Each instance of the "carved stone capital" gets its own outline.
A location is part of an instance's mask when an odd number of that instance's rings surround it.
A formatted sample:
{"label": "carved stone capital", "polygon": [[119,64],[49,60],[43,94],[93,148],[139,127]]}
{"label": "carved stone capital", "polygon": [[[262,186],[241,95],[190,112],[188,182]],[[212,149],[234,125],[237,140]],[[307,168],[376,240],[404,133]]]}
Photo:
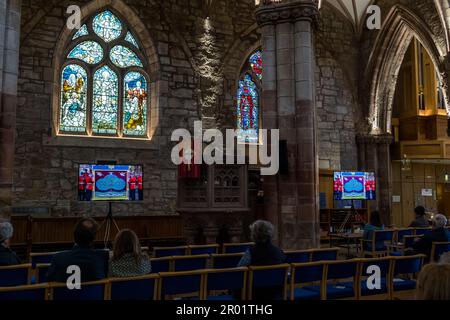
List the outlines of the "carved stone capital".
{"label": "carved stone capital", "polygon": [[313,0],[299,0],[293,1],[271,3],[270,1],[266,4],[259,7],[256,11],[256,18],[258,25],[263,26],[269,24],[275,24],[283,22],[294,22],[302,20],[314,21],[318,17],[319,13],[317,1]]}

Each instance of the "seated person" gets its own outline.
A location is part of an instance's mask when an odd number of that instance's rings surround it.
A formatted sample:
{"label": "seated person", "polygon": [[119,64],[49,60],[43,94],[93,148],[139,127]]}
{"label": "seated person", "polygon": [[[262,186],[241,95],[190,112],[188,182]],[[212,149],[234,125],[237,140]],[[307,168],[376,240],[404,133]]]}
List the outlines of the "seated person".
{"label": "seated person", "polygon": [[[260,220],[253,223],[250,227],[251,235],[255,245],[246,252],[238,264],[239,267],[251,265],[254,266],[267,266],[281,264],[285,263],[286,258],[282,250],[272,244],[272,240],[274,232],[274,227],[270,222]],[[281,299],[282,295],[282,288],[275,287],[277,288],[271,288],[254,290],[253,295],[253,300],[270,300]]]}
{"label": "seated person", "polygon": [[415,215],[415,220],[411,222],[412,223],[408,226],[411,228],[426,228],[430,227],[430,225],[426,215],[426,211],[424,207],[423,206],[419,206],[414,209]]}
{"label": "seated person", "polygon": [[132,230],[125,229],[118,233],[115,239],[113,249],[113,254],[109,264],[109,273],[110,277],[128,277],[145,275],[151,273],[151,265],[149,256],[142,252],[139,240],[136,234]]}
{"label": "seated person", "polygon": [[419,275],[417,283],[416,296],[417,300],[442,301],[446,301],[450,300],[450,265],[442,264],[427,264],[421,271]]}
{"label": "seated person", "polygon": [[[374,232],[374,231],[383,230],[385,229],[383,224],[381,221],[381,216],[379,212],[380,211],[373,211],[370,215],[370,222],[364,226],[364,230],[363,239],[366,240],[372,240]],[[376,248],[374,249],[379,250],[383,250],[385,249],[385,245],[383,241],[380,241],[375,244]],[[366,249],[371,250],[372,250],[372,244],[366,242],[365,245]]]}
{"label": "seated person", "polygon": [[430,234],[425,234],[422,238],[418,239],[413,245],[413,254],[423,254],[427,255],[428,259],[429,259],[431,255],[432,245],[433,242],[450,242],[450,235],[449,231],[445,229],[447,223],[447,219],[444,215],[438,214],[433,218],[432,225],[432,230]]}
{"label": "seated person", "polygon": [[76,225],[74,231],[74,238],[75,244],[72,250],[59,253],[54,256],[48,271],[47,278],[49,282],[66,282],[70,274],[67,274],[67,267],[74,265],[79,267],[81,271],[81,281],[84,282],[94,281],[103,279],[107,277],[109,254],[107,250],[97,250],[93,249],[93,243],[95,239],[98,227],[96,221],[90,218],[82,218]]}
{"label": "seated person", "polygon": [[13,235],[13,227],[11,223],[5,220],[6,221],[0,221],[0,266],[9,266],[14,265],[21,264],[20,260],[17,256],[15,252],[10,249],[10,240]]}

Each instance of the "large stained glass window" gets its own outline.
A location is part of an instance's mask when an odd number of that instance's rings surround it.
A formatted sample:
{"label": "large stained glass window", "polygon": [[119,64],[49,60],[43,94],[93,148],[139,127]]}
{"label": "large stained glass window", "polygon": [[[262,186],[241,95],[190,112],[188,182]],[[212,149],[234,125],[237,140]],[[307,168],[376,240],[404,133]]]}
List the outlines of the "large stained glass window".
{"label": "large stained glass window", "polygon": [[68,44],[66,61],[61,73],[61,89],[59,113],[59,134],[67,134],[127,137],[147,137],[148,121],[149,82],[144,69],[143,56],[139,50],[140,46],[132,32],[115,13],[109,10],[105,10],[84,22],[79,30],[75,30],[72,38],[73,42]]}
{"label": "large stained glass window", "polygon": [[238,142],[243,143],[259,143],[260,117],[260,84],[262,77],[262,63],[261,50],[257,50],[249,57],[244,67],[241,78],[238,84],[236,109],[238,136]]}
{"label": "large stained glass window", "polygon": [[94,75],[93,99],[92,116],[92,128],[95,133],[111,134],[115,134],[117,131],[118,96],[118,78],[115,72],[107,66],[104,66],[97,70]]}
{"label": "large stained glass window", "polygon": [[80,65],[70,64],[65,67],[62,72],[61,95],[60,122],[60,129],[64,131],[79,132],[86,132],[86,103],[87,81],[87,73]]}
{"label": "large stained glass window", "polygon": [[138,72],[130,72],[125,77],[124,86],[124,110],[123,114],[124,132],[129,135],[142,135],[146,130],[146,115],[144,111],[144,107],[147,102],[147,82],[144,76]]}

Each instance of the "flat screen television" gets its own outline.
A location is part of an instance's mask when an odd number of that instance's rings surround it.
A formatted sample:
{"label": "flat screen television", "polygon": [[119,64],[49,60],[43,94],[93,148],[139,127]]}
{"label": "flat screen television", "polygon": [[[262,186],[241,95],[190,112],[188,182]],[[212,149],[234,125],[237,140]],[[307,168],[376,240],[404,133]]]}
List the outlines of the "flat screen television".
{"label": "flat screen television", "polygon": [[334,200],[376,200],[376,184],[375,173],[371,172],[334,172]]}
{"label": "flat screen television", "polygon": [[143,165],[110,165],[88,164],[79,164],[78,181],[78,201],[143,201]]}

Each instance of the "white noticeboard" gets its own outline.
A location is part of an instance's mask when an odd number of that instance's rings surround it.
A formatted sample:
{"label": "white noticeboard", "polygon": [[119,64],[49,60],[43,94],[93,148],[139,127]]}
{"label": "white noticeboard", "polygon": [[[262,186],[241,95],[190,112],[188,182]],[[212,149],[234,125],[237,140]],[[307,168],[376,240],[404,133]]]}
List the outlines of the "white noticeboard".
{"label": "white noticeboard", "polygon": [[422,189],[422,196],[425,197],[433,197],[433,189]]}
{"label": "white noticeboard", "polygon": [[401,196],[394,195],[392,199],[392,202],[395,203],[401,203]]}

